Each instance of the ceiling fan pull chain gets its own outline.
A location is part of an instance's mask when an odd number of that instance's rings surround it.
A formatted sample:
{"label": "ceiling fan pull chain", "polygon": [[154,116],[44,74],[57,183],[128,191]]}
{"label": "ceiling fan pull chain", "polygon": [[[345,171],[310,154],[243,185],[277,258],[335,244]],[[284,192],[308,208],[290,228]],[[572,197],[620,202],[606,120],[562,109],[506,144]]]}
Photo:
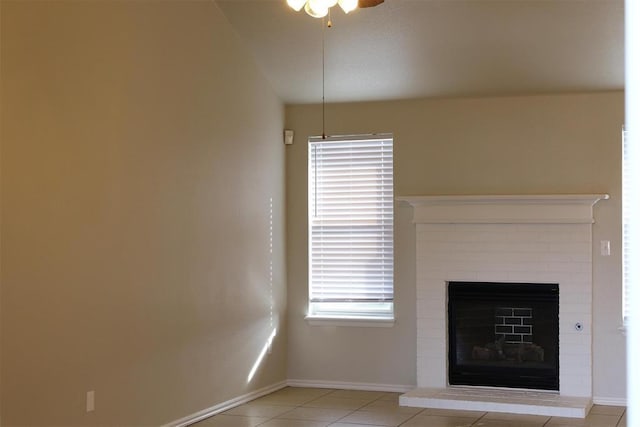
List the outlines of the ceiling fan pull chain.
{"label": "ceiling fan pull chain", "polygon": [[322,24],[322,139],[326,139],[325,126],[325,23],[323,17]]}

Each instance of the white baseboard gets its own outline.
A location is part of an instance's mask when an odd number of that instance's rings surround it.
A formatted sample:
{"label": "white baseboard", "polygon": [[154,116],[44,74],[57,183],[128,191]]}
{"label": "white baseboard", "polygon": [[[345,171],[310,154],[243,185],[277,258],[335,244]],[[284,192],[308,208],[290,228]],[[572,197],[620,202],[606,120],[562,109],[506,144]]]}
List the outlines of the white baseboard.
{"label": "white baseboard", "polygon": [[592,400],[594,404],[612,406],[627,406],[627,402],[625,398],[616,398],[600,397],[596,397],[594,396]]}
{"label": "white baseboard", "polygon": [[283,388],[287,386],[287,381],[282,381],[277,383],[226,401],[182,418],[164,425],[161,427],[185,427],[202,420],[240,405]]}
{"label": "white baseboard", "polygon": [[289,387],[301,387],[324,388],[352,390],[373,391],[396,392],[406,392],[415,388],[415,385],[397,385],[389,384],[367,383],[344,382],[334,381],[323,381],[299,379],[291,379],[286,382]]}

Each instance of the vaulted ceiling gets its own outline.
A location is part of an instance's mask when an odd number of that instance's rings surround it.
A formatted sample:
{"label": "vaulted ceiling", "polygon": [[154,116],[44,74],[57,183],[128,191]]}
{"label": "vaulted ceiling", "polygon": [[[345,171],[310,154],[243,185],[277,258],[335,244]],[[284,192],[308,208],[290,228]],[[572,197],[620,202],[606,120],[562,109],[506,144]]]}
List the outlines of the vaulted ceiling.
{"label": "vaulted ceiling", "polygon": [[325,40],[325,90],[327,103],[428,97],[527,94],[587,91],[618,90],[624,88],[624,0],[387,0],[378,7],[357,10],[346,16],[337,6],[332,9],[333,28],[325,28],[320,20],[290,9],[284,0],[217,0],[219,6],[248,47],[278,95],[288,104],[321,102],[322,96],[322,32]]}

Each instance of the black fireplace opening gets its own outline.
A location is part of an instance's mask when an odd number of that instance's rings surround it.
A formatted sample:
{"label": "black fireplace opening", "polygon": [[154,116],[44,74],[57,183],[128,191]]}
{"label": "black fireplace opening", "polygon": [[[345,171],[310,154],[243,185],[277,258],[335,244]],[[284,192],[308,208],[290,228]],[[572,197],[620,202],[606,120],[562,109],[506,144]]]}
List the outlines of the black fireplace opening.
{"label": "black fireplace opening", "polygon": [[546,390],[559,390],[559,284],[520,283],[459,282],[448,282],[449,384],[454,385],[486,386]]}

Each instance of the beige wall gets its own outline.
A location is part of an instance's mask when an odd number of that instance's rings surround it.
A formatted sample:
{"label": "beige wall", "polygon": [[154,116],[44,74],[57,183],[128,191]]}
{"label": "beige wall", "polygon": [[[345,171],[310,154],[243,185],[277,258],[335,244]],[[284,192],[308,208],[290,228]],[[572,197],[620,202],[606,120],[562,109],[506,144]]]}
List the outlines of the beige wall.
{"label": "beige wall", "polygon": [[[210,1],[10,1],[2,0],[2,223],[2,425],[157,425],[175,420],[226,400],[286,379],[284,235],[284,151],[282,140],[284,109],[215,4]],[[272,351],[249,384],[246,377],[274,326],[280,328]],[[85,414],[85,392],[96,390],[96,412]]]}
{"label": "beige wall", "polygon": [[[594,396],[601,400],[619,400],[625,397],[625,338],[617,329],[621,324],[620,217],[620,132],[624,117],[624,93],[608,93],[518,97],[416,100],[373,103],[330,105],[327,109],[327,133],[335,135],[380,132],[392,132],[395,137],[395,196],[446,194],[511,194],[610,193],[611,199],[595,207],[594,244]],[[358,382],[407,385],[415,384],[415,248],[410,207],[396,204],[396,273],[395,282],[397,322],[394,328],[357,328],[310,326],[302,319],[306,311],[307,277],[306,141],[308,136],[321,134],[321,113],[318,106],[291,106],[286,109],[287,127],[296,131],[295,143],[287,148],[287,260],[289,315],[288,376],[292,379]],[[599,240],[612,240],[612,257],[599,256]]]}

